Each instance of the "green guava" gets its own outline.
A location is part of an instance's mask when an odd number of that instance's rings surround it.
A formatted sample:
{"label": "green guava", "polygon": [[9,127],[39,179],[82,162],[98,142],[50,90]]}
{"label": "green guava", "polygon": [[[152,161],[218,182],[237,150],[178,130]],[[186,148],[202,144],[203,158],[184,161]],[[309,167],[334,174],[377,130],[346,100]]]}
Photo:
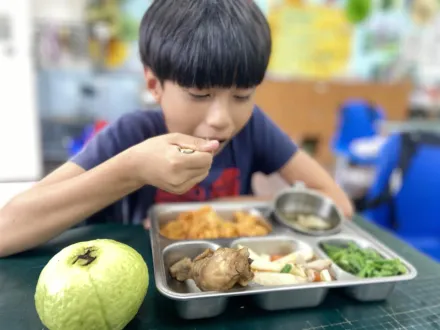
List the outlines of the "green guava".
{"label": "green guava", "polygon": [[91,241],[76,243],[65,248],[55,255],[42,270],[37,285],[35,295],[35,303],[37,312],[43,324],[50,330],[62,330],[123,329],[136,315],[147,293],[149,278],[147,265],[140,254],[132,248],[122,243],[112,240],[100,239]]}

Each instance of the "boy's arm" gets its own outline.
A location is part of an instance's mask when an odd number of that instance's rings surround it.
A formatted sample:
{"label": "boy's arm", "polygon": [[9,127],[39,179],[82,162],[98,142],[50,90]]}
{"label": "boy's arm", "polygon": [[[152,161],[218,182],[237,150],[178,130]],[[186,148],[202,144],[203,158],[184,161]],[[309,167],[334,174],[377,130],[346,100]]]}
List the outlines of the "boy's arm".
{"label": "boy's arm", "polygon": [[14,198],[0,210],[0,257],[2,257],[23,251],[39,245],[47,241],[80,222],[87,217],[139,188],[141,184],[125,173],[132,173],[130,162],[126,157],[117,157],[87,172],[74,163],[67,163],[47,178],[27,191],[20,194]]}
{"label": "boy's arm", "polygon": [[326,171],[311,157],[306,153],[298,148],[289,136],[285,133],[267,116],[260,109],[256,108],[253,115],[252,121],[255,152],[254,160],[255,166],[255,171],[259,171],[267,175],[278,172],[288,184],[293,184],[297,181],[302,181],[309,187],[319,191],[330,197],[341,209],[346,217],[351,217],[353,213],[353,208],[347,196]]}
{"label": "boy's arm", "polygon": [[343,190],[339,187],[330,175],[321,167],[317,161],[316,161],[305,152],[299,149],[293,157],[279,170],[280,175],[290,184],[300,181],[304,182],[308,188],[317,190],[330,197],[341,210],[347,218],[351,218],[354,212],[353,207],[350,201]]}
{"label": "boy's arm", "polygon": [[139,121],[136,114],[128,114],[107,127],[91,140],[81,152],[74,157],[72,161],[68,162],[29,189],[14,198],[0,210],[0,257],[23,251],[36,246],[56,236],[67,229],[79,223],[102,208],[121,198],[135,188],[132,180],[126,177],[127,163],[122,156],[114,157],[134,145],[142,141],[144,137],[137,133]]}
{"label": "boy's arm", "polygon": [[[145,185],[151,185],[170,192],[179,194],[187,191],[206,177],[209,171],[213,158],[212,154],[219,146],[218,141],[208,141],[179,134],[167,134],[149,139],[121,152],[115,156],[86,171],[71,162],[66,164],[42,183],[17,196],[0,210],[0,256],[6,256],[32,248],[53,238],[65,230],[105,207]],[[183,154],[179,152],[176,146],[186,147],[196,151],[191,154]]]}
{"label": "boy's arm", "polygon": [[[346,217],[351,218],[353,214],[353,207],[351,203],[344,192],[340,189],[329,175],[314,159],[309,156],[302,150],[298,150],[295,156],[290,159],[285,166],[281,168],[279,172],[283,179],[291,185],[298,181],[302,181],[310,188],[321,192],[328,196],[339,206]],[[234,196],[230,197],[224,197],[216,199],[216,201],[272,201],[275,196]]]}
{"label": "boy's arm", "polygon": [[[212,161],[212,151],[219,146],[217,141],[209,142],[180,134],[170,134],[151,137],[145,135],[154,131],[149,119],[142,122],[139,117],[129,115],[122,118],[104,130],[88,143],[84,150],[74,157],[73,161],[67,163],[39,183],[14,198],[0,210],[0,257],[20,252],[37,246],[49,240],[104,208],[145,185],[152,185],[174,193],[184,192],[205,178]],[[201,151],[187,156],[177,151],[177,145]]]}

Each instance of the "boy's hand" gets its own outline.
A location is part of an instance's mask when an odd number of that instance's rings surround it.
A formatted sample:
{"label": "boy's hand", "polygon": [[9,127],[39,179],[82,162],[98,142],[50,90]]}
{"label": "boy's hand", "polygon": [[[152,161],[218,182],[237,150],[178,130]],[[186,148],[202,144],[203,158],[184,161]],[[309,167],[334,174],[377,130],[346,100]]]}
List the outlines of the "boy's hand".
{"label": "boy's hand", "polygon": [[[205,179],[208,174],[212,164],[214,151],[218,149],[219,145],[219,141],[210,141],[177,133],[173,133],[155,137],[147,140],[139,144],[133,148],[136,172],[134,175],[145,185],[151,185],[171,193],[182,194],[189,190],[198,183]],[[194,150],[192,153],[182,153],[178,148]]]}

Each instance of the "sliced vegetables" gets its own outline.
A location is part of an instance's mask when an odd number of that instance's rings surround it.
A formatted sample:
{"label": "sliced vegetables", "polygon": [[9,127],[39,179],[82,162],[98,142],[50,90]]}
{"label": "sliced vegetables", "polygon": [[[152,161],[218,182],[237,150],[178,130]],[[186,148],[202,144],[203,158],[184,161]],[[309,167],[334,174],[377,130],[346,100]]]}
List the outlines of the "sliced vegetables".
{"label": "sliced vegetables", "polygon": [[400,260],[396,259],[386,259],[371,248],[363,249],[351,242],[346,246],[341,246],[329,244],[323,244],[323,249],[333,261],[335,263],[345,271],[362,278],[368,278],[394,276],[405,274],[407,270]]}
{"label": "sliced vegetables", "polygon": [[282,255],[271,255],[270,257],[270,261],[275,261],[282,258],[284,256]]}
{"label": "sliced vegetables", "polygon": [[[250,254],[250,258],[252,259],[251,268],[255,275],[253,281],[258,284],[266,286],[299,284],[311,282],[334,281],[329,271],[332,262],[329,260],[316,259],[312,249],[297,251],[284,255],[276,255],[258,254],[247,247]],[[237,248],[244,248],[240,244]]]}

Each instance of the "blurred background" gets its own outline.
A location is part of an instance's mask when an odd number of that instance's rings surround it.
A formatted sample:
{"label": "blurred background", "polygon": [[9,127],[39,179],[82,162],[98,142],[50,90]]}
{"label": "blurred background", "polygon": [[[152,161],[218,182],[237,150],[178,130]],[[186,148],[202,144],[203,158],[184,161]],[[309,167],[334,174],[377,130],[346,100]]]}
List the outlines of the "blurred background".
{"label": "blurred background", "polygon": [[[440,192],[439,165],[437,134],[440,127],[440,0],[256,0],[267,16],[272,29],[274,45],[266,81],[258,88],[257,103],[298,143],[330,171],[356,204],[371,219],[397,232],[396,222],[429,220],[422,233],[440,234],[432,224],[440,214],[436,199]],[[139,109],[147,111],[157,106],[145,90],[137,47],[138,24],[150,1],[146,0],[15,0],[0,2],[0,182],[36,181],[57,167],[81,149],[88,139],[123,113]],[[256,178],[255,193],[267,195],[283,187],[284,183],[276,176]],[[425,238],[421,249],[432,255],[440,251],[440,243]],[[413,226],[400,227],[402,237],[415,230]],[[368,204],[385,193],[389,193],[377,205]],[[417,152],[420,145],[429,147],[427,152]],[[422,210],[414,208],[415,203],[423,203]],[[412,160],[419,155],[421,160]]]}

